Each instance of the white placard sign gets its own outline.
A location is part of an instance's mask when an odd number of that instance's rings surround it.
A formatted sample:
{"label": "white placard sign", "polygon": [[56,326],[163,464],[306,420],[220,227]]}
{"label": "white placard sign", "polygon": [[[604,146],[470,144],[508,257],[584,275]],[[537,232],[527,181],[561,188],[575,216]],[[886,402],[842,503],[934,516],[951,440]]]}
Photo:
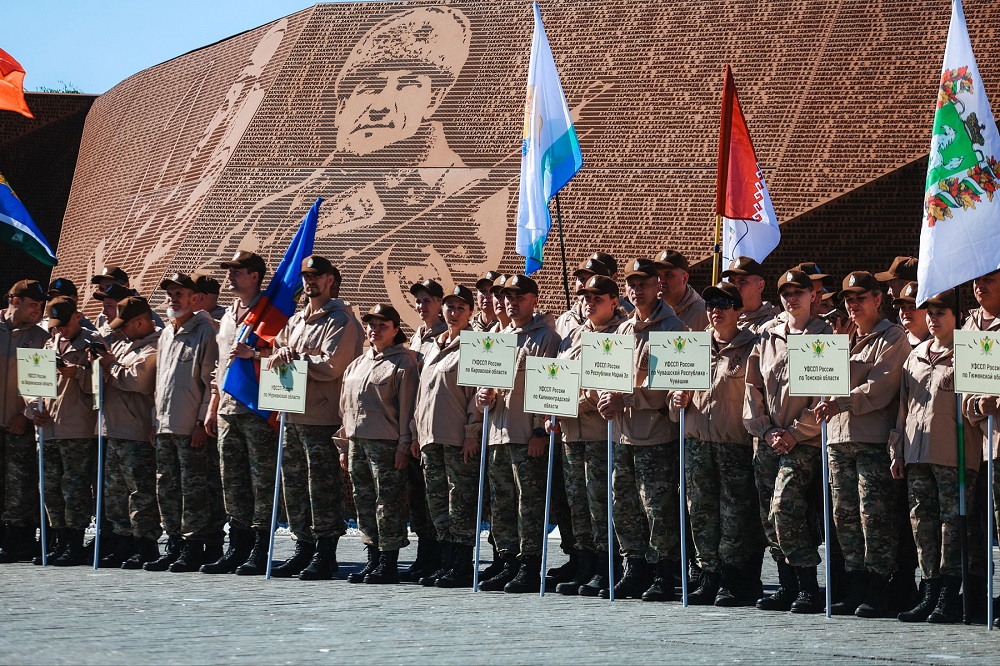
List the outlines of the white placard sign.
{"label": "white placard sign", "polygon": [[793,396],[826,397],[848,396],[850,392],[850,339],[848,335],[819,335],[801,334],[789,336],[787,344],[788,358],[789,393]]}
{"label": "white placard sign", "polygon": [[648,388],[656,390],[710,390],[712,385],[711,354],[711,331],[678,332],[651,332],[649,336],[649,361]]}
{"label": "white placard sign", "polygon": [[483,333],[466,330],[460,334],[459,363],[457,383],[461,386],[466,386],[502,389],[513,389],[515,380],[517,348],[517,335],[512,333]]}
{"label": "white placard sign", "polygon": [[56,398],[58,393],[55,350],[45,349],[19,348],[17,352],[18,392],[21,397],[42,398]]}
{"label": "white placard sign", "polygon": [[581,387],[587,389],[631,393],[634,387],[634,353],[635,339],[633,335],[583,332],[581,351]]}
{"label": "white placard sign", "polygon": [[306,405],[307,373],[307,363],[300,361],[293,361],[287,365],[276,364],[269,370],[265,370],[262,363],[260,377],[258,399],[258,408],[262,410],[299,414],[304,413]]}
{"label": "white placard sign", "polygon": [[955,391],[961,393],[970,393],[1000,396],[1000,332],[988,331],[954,330],[954,339]]}
{"label": "white placard sign", "polygon": [[578,416],[579,401],[581,384],[581,360],[559,359],[540,357],[526,357],[525,380],[524,409],[527,413],[550,415],[573,418]]}

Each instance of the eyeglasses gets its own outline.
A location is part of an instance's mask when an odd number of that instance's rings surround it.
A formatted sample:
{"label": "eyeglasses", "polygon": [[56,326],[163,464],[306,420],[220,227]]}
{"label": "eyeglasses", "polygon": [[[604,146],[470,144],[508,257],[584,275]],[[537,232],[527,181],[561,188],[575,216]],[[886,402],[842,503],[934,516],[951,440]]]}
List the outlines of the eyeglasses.
{"label": "eyeglasses", "polygon": [[705,302],[706,311],[711,311],[712,309],[727,310],[735,308],[735,304],[732,300],[726,299],[713,299]]}

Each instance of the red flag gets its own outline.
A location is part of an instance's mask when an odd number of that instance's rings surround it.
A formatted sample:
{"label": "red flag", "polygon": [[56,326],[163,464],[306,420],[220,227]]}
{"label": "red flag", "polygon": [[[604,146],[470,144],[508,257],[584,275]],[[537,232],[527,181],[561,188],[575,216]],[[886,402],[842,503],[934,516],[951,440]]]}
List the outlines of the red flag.
{"label": "red flag", "polygon": [[25,72],[22,66],[4,50],[0,49],[0,110],[10,110],[21,114],[29,118],[34,118],[28,107],[24,97],[23,83]]}

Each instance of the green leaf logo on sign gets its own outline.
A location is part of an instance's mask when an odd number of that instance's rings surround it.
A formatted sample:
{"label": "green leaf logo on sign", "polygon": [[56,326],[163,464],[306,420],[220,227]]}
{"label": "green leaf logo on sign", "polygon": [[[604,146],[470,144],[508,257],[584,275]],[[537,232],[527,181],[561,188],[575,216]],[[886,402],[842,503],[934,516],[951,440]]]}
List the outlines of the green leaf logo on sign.
{"label": "green leaf logo on sign", "polygon": [[983,338],[978,341],[983,355],[990,355],[993,348],[995,344],[995,341],[989,338]]}
{"label": "green leaf logo on sign", "polygon": [[826,345],[826,342],[817,341],[813,341],[810,346],[815,357],[820,358],[823,356]]}

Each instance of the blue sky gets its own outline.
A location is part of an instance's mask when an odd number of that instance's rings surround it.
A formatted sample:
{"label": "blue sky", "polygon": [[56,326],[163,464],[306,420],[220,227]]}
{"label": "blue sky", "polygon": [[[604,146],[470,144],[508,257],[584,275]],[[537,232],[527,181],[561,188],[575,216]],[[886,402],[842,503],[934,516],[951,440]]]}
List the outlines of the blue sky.
{"label": "blue sky", "polygon": [[132,74],[184,53],[313,5],[314,0],[147,0],[11,0],[4,2],[0,24],[0,46],[20,62],[26,72],[25,89],[36,90],[40,87],[60,88],[62,81],[85,93],[103,93]]}

